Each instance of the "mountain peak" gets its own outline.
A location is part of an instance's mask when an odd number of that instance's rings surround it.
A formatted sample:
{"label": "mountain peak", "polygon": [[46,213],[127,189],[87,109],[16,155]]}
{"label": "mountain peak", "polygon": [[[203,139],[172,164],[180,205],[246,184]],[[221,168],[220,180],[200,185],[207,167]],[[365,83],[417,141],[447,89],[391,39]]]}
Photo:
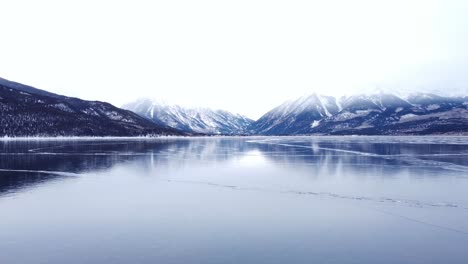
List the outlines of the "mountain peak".
{"label": "mountain peak", "polygon": [[295,100],[289,100],[268,112],[250,127],[253,134],[276,135],[307,134],[392,134],[457,133],[468,133],[468,97],[444,97],[433,94],[417,94],[404,98],[388,92],[380,91],[372,94],[359,94],[342,97],[338,100],[333,97],[314,94],[302,96]]}
{"label": "mountain peak", "polygon": [[184,131],[211,134],[245,134],[247,128],[254,121],[246,117],[238,114],[234,114],[224,110],[215,110],[204,107],[184,107],[179,105],[169,104],[167,102],[145,98],[123,106],[123,108],[133,111],[141,116],[151,120],[156,123],[179,129]]}

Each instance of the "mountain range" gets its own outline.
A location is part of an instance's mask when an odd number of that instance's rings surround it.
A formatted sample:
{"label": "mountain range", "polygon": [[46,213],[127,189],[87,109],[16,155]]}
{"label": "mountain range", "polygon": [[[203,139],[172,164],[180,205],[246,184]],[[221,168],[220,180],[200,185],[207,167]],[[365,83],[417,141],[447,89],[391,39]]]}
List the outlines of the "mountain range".
{"label": "mountain range", "polygon": [[304,96],[296,100],[288,101],[268,112],[249,127],[251,134],[272,135],[402,135],[449,134],[466,134],[468,130],[468,97],[444,97],[432,94],[417,93],[404,98],[389,93],[379,93],[370,95],[359,95],[337,98],[315,94]]}
{"label": "mountain range", "polygon": [[234,114],[223,110],[214,110],[207,108],[189,108],[148,99],[141,99],[132,103],[126,104],[122,108],[132,111],[152,121],[157,124],[169,126],[180,130],[195,133],[212,134],[235,135],[246,134],[248,128],[255,122],[244,116],[238,114]]}
{"label": "mountain range", "polygon": [[76,98],[68,97],[52,93],[32,87],[0,78],[0,136],[126,136],[159,135],[182,135],[186,133],[173,128],[156,124],[132,112],[118,108],[108,103],[96,101],[87,101]]}
{"label": "mountain range", "polygon": [[426,93],[419,93],[404,97],[388,93],[380,93],[346,96],[338,98],[315,94],[306,95],[294,100],[289,100],[269,111],[256,121],[239,114],[235,114],[222,110],[213,110],[208,108],[184,107],[147,99],[141,99],[118,108],[106,102],[88,101],[56,94],[0,78],[0,136],[130,136],[153,135],[327,135],[417,135],[440,134],[468,134],[468,97],[447,97]]}

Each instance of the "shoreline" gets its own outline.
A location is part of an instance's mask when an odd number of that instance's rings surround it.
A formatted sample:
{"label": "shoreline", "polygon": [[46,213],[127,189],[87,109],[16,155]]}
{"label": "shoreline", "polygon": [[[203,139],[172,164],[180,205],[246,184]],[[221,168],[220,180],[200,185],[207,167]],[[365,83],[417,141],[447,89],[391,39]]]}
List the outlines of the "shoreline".
{"label": "shoreline", "polygon": [[189,136],[170,135],[156,136],[136,136],[132,137],[124,136],[126,137],[112,136],[97,137],[89,136],[62,136],[52,137],[48,136],[16,137],[0,137],[0,141],[34,141],[32,140],[41,141],[83,141],[87,140],[91,141],[106,140],[154,140],[177,139],[190,139],[229,138],[366,138],[364,137],[373,138],[381,138],[385,137],[394,138],[416,137],[421,138],[427,138],[431,137],[436,138],[442,138],[446,137],[453,138],[463,138],[468,137],[468,134],[434,134],[432,135],[250,135],[246,136],[234,135],[221,135]]}

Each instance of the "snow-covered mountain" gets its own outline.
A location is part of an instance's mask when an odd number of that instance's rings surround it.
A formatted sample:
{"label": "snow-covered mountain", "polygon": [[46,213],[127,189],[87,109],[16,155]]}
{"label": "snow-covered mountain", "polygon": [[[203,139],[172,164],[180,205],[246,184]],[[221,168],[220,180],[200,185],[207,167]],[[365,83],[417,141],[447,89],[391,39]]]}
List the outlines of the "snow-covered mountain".
{"label": "snow-covered mountain", "polygon": [[407,134],[443,134],[447,133],[460,134],[468,134],[468,97],[444,97],[425,93],[414,94],[404,98],[389,93],[379,93],[370,95],[356,95],[344,97],[338,99],[316,95],[304,96],[296,100],[286,102],[266,114],[250,127],[252,133],[256,134],[273,135],[320,134],[342,134],[347,135],[351,134],[370,135]]}
{"label": "snow-covered mountain", "polygon": [[421,93],[403,97],[388,93],[379,93],[367,95],[355,95],[338,98],[314,94],[287,101],[267,113],[258,120],[254,121],[244,116],[220,110],[213,110],[206,108],[188,108],[147,99],[142,99],[124,106],[126,110],[118,108],[108,103],[96,101],[87,101],[56,94],[0,78],[0,136],[129,136],[163,134],[191,134],[195,133],[233,135],[249,134],[270,135],[301,135],[305,134],[326,135],[411,135],[438,134],[468,134],[468,97],[446,97],[433,94]]}
{"label": "snow-covered mountain", "polygon": [[129,136],[163,134],[182,134],[182,132],[168,127],[155,124],[130,111],[120,109],[108,103],[96,101],[89,101],[63,96],[0,78],[0,136],[119,136]]}
{"label": "snow-covered mountain", "polygon": [[245,134],[247,129],[254,121],[244,116],[221,110],[214,110],[207,108],[192,108],[182,107],[178,105],[173,105],[149,99],[141,99],[121,107],[134,112],[141,116],[149,119],[157,124],[164,125],[184,131],[208,134],[217,134],[234,135]]}
{"label": "snow-covered mountain", "polygon": [[304,96],[296,100],[289,100],[265,114],[250,127],[251,132],[255,134],[276,135],[299,133],[305,128],[309,128],[315,122],[338,113],[340,109],[335,98],[327,96],[322,96],[315,94],[312,95]]}

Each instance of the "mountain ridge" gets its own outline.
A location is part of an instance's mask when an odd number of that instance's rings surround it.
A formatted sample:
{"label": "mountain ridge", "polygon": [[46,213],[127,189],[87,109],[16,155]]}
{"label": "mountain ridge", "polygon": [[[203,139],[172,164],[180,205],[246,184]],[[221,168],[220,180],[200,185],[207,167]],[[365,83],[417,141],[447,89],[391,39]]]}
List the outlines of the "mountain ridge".
{"label": "mountain ridge", "polygon": [[88,101],[52,93],[5,79],[0,79],[0,136],[12,136],[16,137],[23,136],[131,136],[154,135],[181,135],[186,134],[173,128],[157,125],[145,119],[130,111],[120,109],[106,102],[94,101]]}
{"label": "mountain ridge", "polygon": [[213,134],[234,135],[246,134],[248,128],[254,121],[240,114],[234,114],[225,110],[214,110],[204,107],[183,107],[179,105],[164,103],[147,98],[143,98],[136,101],[123,105],[122,108],[132,111],[158,124],[164,125],[185,131],[195,133]]}
{"label": "mountain ridge", "polygon": [[0,136],[118,136],[169,135],[418,135],[441,134],[459,134],[468,135],[468,96],[443,96],[430,93],[414,93],[404,97],[389,93],[360,94],[338,97],[321,95],[314,93],[288,100],[272,109],[255,121],[242,115],[223,110],[215,110],[205,107],[186,107],[148,99],[141,99],[125,105],[121,109],[106,102],[84,100],[53,93],[30,86],[0,78]]}
{"label": "mountain ridge", "polygon": [[[361,94],[342,97],[338,99],[333,97],[314,94],[303,96],[295,100],[289,100],[268,112],[249,127],[251,134],[273,135],[399,135],[414,134],[418,135],[455,133],[468,134],[468,97],[445,97],[428,93],[419,93],[411,94],[406,98],[402,98],[396,95],[388,93],[378,93],[376,94]],[[326,108],[333,110],[329,114],[323,115],[323,102],[317,99],[321,97],[332,98],[326,102],[331,105]]]}

